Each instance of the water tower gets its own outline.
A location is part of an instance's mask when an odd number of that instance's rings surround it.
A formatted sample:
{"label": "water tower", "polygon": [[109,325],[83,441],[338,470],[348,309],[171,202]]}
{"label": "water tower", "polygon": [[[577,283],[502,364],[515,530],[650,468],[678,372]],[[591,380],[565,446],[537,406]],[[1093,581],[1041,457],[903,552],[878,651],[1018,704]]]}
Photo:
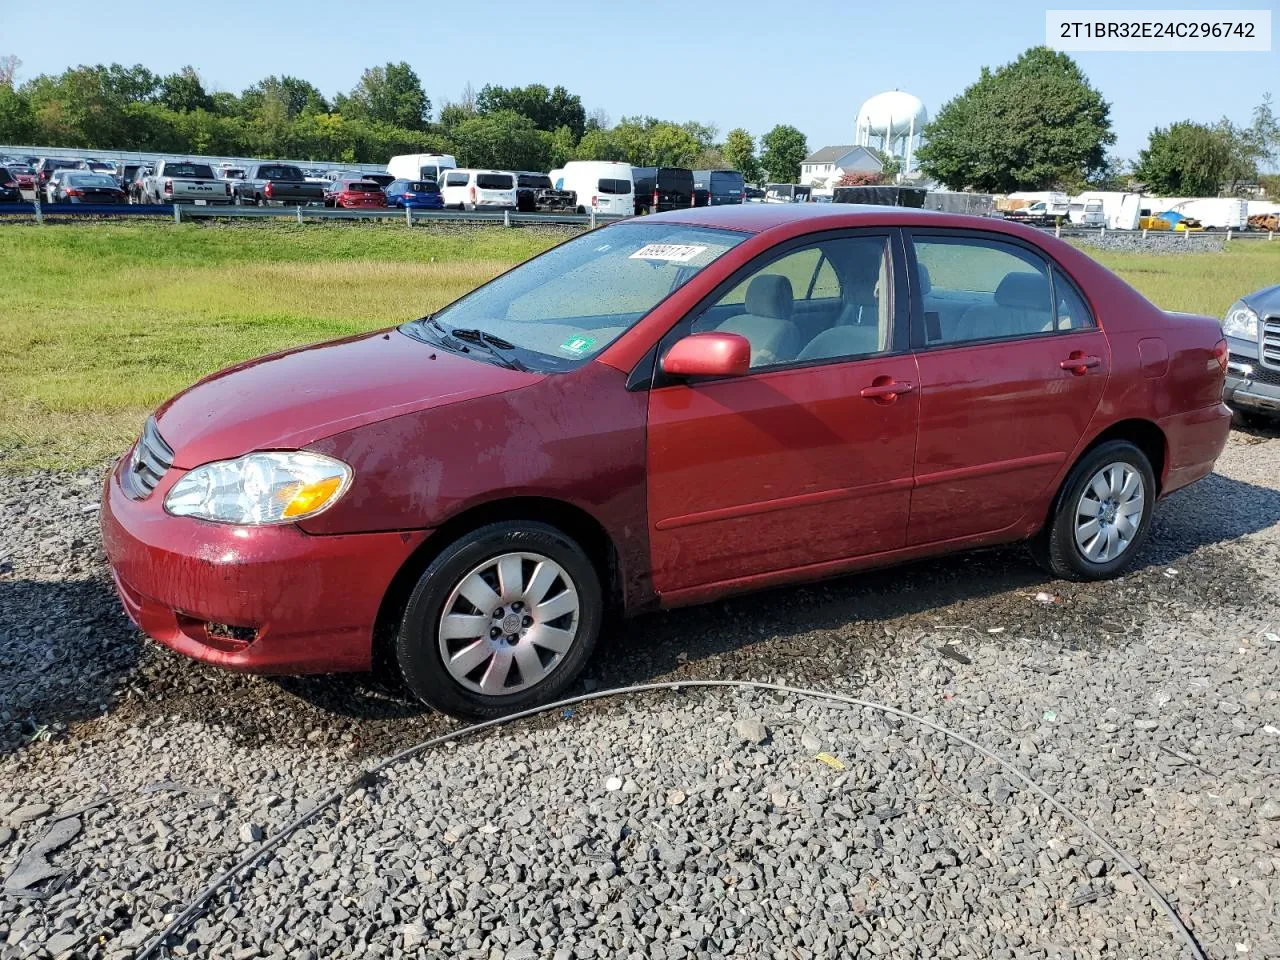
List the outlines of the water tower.
{"label": "water tower", "polygon": [[901,158],[903,175],[911,171],[915,151],[920,143],[921,131],[928,118],[927,110],[920,99],[906,92],[894,90],[878,94],[865,101],[858,112],[855,128],[855,145],[876,147],[885,154]]}

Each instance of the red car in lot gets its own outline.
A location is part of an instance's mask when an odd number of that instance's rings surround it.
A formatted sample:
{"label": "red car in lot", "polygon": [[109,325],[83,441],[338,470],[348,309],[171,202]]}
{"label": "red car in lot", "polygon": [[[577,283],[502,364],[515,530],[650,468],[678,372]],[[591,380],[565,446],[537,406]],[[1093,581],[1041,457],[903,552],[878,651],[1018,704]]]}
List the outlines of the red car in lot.
{"label": "red car in lot", "polygon": [[337,208],[385,208],[388,203],[381,187],[373,181],[358,179],[345,179],[333,182],[325,192],[324,205]]}
{"label": "red car in lot", "polygon": [[562,693],[588,658],[606,616],[695,603],[768,585],[821,578],[970,547],[1030,540],[1035,558],[1059,578],[1115,577],[1135,560],[1158,499],[1210,473],[1229,433],[1229,413],[1221,401],[1227,354],[1217,319],[1162,312],[1089,257],[1054,238],[1014,224],[907,209],[833,205],[745,205],[682,210],[614,224],[572,239],[488,283],[432,316],[386,330],[267,356],[209,376],[162,406],[106,481],[102,519],[105,546],[125,609],[147,634],[189,656],[237,670],[295,673],[364,670],[385,652],[424,702],[457,715],[496,715]]}

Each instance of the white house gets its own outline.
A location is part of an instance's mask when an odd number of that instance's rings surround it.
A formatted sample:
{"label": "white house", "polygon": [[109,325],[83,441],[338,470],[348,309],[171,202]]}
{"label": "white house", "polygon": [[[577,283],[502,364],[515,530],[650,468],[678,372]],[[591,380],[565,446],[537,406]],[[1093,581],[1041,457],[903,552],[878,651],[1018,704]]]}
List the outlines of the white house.
{"label": "white house", "polygon": [[874,152],[864,146],[846,145],[824,146],[809,156],[802,162],[799,183],[820,192],[829,192],[842,176],[854,173],[880,173],[884,166]]}

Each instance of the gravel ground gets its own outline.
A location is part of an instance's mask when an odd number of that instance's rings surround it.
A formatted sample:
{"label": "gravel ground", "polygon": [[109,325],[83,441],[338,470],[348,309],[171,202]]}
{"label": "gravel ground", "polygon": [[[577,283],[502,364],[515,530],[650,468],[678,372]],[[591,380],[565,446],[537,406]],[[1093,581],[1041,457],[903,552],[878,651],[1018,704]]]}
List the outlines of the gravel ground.
{"label": "gravel ground", "polygon": [[[501,958],[788,956],[1166,957],[1180,945],[1164,916],[1092,839],[987,759],[918,725],[860,709],[759,692],[685,690],[593,704],[462,741],[395,766],[287,841],[239,884],[214,900],[172,953],[215,957],[442,956]],[[658,679],[749,678],[843,691],[919,713],[975,739],[1031,776],[1126,852],[1175,903],[1211,957],[1280,957],[1280,437],[1236,432],[1215,476],[1163,504],[1139,569],[1113,584],[1075,585],[1045,580],[1017,549],[984,552],[636,620],[605,639],[585,685],[599,688]],[[96,475],[0,477],[0,957],[131,957],[214,875],[366,764],[452,726],[373,678],[275,680],[224,674],[181,659],[139,638],[117,609],[95,534]]]}

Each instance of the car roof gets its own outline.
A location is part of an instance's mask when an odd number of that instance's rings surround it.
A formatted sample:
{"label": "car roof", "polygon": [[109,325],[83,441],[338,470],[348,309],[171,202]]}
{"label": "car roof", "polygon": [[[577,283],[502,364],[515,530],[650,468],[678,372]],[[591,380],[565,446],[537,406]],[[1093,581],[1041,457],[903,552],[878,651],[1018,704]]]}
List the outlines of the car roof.
{"label": "car roof", "polygon": [[828,203],[785,203],[781,204],[745,204],[680,209],[646,216],[644,222],[669,222],[756,233],[784,228],[803,233],[832,229],[873,226],[904,226],[947,227],[988,230],[1028,237],[1035,237],[1039,233],[1021,225],[1009,224],[1000,219],[953,214],[915,208],[866,204]]}

